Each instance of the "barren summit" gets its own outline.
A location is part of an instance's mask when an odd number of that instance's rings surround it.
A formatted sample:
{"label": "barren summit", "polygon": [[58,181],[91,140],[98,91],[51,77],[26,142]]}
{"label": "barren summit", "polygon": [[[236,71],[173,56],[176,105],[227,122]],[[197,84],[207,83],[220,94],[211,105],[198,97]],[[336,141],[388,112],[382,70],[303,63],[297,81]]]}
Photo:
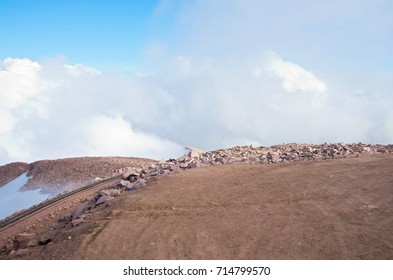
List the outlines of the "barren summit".
{"label": "barren summit", "polygon": [[207,152],[191,148],[190,153],[184,157],[154,163],[145,168],[132,168],[127,170],[121,181],[94,194],[72,198],[72,207],[55,207],[28,219],[23,223],[2,232],[2,258],[51,259],[393,259],[393,161],[392,146],[356,144],[325,144],[321,145],[289,144],[269,147],[236,147]]}

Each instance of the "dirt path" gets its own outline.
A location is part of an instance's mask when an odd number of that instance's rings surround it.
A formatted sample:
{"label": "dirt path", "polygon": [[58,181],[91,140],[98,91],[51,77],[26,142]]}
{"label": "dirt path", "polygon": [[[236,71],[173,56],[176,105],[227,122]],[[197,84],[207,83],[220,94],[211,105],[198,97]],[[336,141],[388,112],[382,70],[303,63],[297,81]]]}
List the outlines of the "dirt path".
{"label": "dirt path", "polygon": [[393,259],[393,155],[379,155],[365,157],[314,162],[266,165],[231,165],[193,169],[176,175],[162,176],[142,189],[124,194],[115,200],[112,206],[96,213],[97,219],[63,233],[53,242],[44,247],[35,248],[29,258],[80,259]]}

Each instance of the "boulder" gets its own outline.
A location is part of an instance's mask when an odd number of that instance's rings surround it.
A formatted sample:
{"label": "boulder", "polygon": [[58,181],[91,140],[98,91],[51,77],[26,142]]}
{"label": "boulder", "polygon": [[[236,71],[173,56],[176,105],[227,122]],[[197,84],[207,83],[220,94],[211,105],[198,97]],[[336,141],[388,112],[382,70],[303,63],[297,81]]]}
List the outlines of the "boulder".
{"label": "boulder", "polygon": [[202,154],[203,154],[207,152],[203,150],[195,147],[188,146],[184,148],[189,150],[192,151],[193,151],[197,153]]}
{"label": "boulder", "polygon": [[39,244],[41,245],[45,245],[49,243],[53,240],[55,236],[55,232],[53,231],[49,231],[45,233],[40,236],[39,240]]}
{"label": "boulder", "polygon": [[140,174],[142,170],[140,169],[136,169],[133,168],[129,169],[123,173],[121,177],[122,177],[123,181],[124,180],[130,179],[128,178],[132,176],[139,177]]}
{"label": "boulder", "polygon": [[180,170],[179,166],[175,165],[173,165],[169,167],[169,170],[172,172],[176,172],[174,173],[179,172],[180,172]]}
{"label": "boulder", "polygon": [[17,244],[14,238],[7,238],[5,241],[5,245],[4,245],[7,252],[11,251],[17,248]]}
{"label": "boulder", "polygon": [[39,245],[39,241],[36,239],[35,239],[31,241],[27,244],[27,247],[35,247]]}
{"label": "boulder", "polygon": [[20,233],[15,236],[15,240],[17,241],[19,248],[27,248],[30,241],[31,241],[37,238],[37,234],[35,233]]}
{"label": "boulder", "polygon": [[78,205],[72,215],[72,219],[76,219],[77,218],[85,212],[90,206],[89,202],[87,201],[84,202]]}
{"label": "boulder", "polygon": [[9,257],[12,258],[18,257],[22,257],[30,253],[30,250],[25,248],[23,249],[13,250],[9,253]]}
{"label": "boulder", "polygon": [[199,162],[191,162],[193,163],[189,163],[187,167],[191,169],[192,168],[196,168],[201,166]]}
{"label": "boulder", "polygon": [[130,183],[128,180],[120,180],[119,184],[123,187],[128,187]]}
{"label": "boulder", "polygon": [[65,228],[66,224],[62,222],[58,223],[53,223],[51,226],[51,228],[56,229],[54,230],[61,229]]}
{"label": "boulder", "polygon": [[218,157],[214,160],[217,162],[222,163],[220,164],[225,164],[226,162],[225,158],[221,157]]}
{"label": "boulder", "polygon": [[108,202],[114,199],[114,197],[105,195],[103,195],[97,200],[96,205],[99,205],[103,203]]}
{"label": "boulder", "polygon": [[121,191],[116,189],[104,189],[106,190],[101,190],[98,192],[102,195],[101,196],[107,195],[105,196],[110,196],[115,197],[119,195],[120,195]]}
{"label": "boulder", "polygon": [[145,180],[141,179],[138,180],[131,185],[129,189],[128,187],[128,190],[131,190],[139,188],[146,185]]}
{"label": "boulder", "polygon": [[72,223],[72,227],[74,227],[78,226],[83,223],[83,219],[81,218],[77,218],[79,219],[72,220],[71,225]]}

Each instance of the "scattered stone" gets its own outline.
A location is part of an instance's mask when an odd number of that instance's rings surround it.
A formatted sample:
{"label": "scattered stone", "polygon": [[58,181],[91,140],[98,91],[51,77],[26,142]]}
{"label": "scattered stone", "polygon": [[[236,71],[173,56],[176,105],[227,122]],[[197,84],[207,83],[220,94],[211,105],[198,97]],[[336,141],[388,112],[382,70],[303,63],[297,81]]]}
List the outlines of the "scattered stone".
{"label": "scattered stone", "polygon": [[57,229],[61,229],[65,228],[66,224],[64,223],[53,223],[51,226],[52,229],[57,230]]}
{"label": "scattered stone", "polygon": [[191,169],[191,168],[195,168],[200,167],[200,163],[196,162],[191,162],[193,163],[189,163],[187,167]]}
{"label": "scattered stone", "polygon": [[17,244],[14,238],[7,238],[5,242],[5,245],[4,245],[7,252],[9,252],[17,248]]}
{"label": "scattered stone", "polygon": [[15,252],[15,257],[22,257],[30,253],[30,250],[25,248],[24,249],[20,249]]}
{"label": "scattered stone", "polygon": [[39,243],[37,239],[33,239],[35,240],[31,240],[27,245],[27,247],[35,247],[39,245]]}
{"label": "scattered stone", "polygon": [[83,223],[83,219],[81,218],[77,218],[79,219],[75,219],[71,221],[72,228],[73,227],[74,227],[78,226]]}
{"label": "scattered stone", "polygon": [[37,238],[37,234],[35,233],[20,233],[15,236],[15,239],[17,243],[19,248],[27,248],[30,241],[31,241]]}
{"label": "scattered stone", "polygon": [[54,238],[55,237],[55,233],[53,231],[49,231],[45,233],[40,236],[39,240],[39,244],[42,245],[46,245],[51,242]]}
{"label": "scattered stone", "polygon": [[184,148],[188,149],[190,152],[189,151],[188,156],[194,158],[194,157],[199,158],[206,152],[202,150],[194,147],[189,146]]}
{"label": "scattered stone", "polygon": [[11,250],[8,256],[11,258],[17,257],[16,256],[16,250]]}
{"label": "scattered stone", "polygon": [[106,202],[108,202],[114,199],[114,197],[105,195],[103,195],[97,200],[96,205],[96,206]]}
{"label": "scattered stone", "polygon": [[73,214],[72,215],[72,219],[76,219],[77,218],[86,211],[89,207],[90,206],[89,201],[86,201],[78,205]]}
{"label": "scattered stone", "polygon": [[128,180],[131,175],[134,174],[134,170],[132,169],[131,169],[127,171],[122,174],[121,178],[124,180]]}
{"label": "scattered stone", "polygon": [[379,207],[375,205],[363,205],[363,208],[368,210],[372,210],[380,208]]}
{"label": "scattered stone", "polygon": [[128,180],[124,180],[122,179],[119,183],[122,187],[126,187],[126,189],[129,185],[130,183]]}
{"label": "scattered stone", "polygon": [[104,190],[100,190],[99,193],[101,196],[107,195],[105,196],[110,196],[115,197],[119,195],[120,195],[121,191],[116,189],[106,189]]}
{"label": "scattered stone", "polygon": [[146,185],[146,183],[144,179],[140,179],[138,180],[131,185],[131,186],[127,188],[128,191],[139,188]]}

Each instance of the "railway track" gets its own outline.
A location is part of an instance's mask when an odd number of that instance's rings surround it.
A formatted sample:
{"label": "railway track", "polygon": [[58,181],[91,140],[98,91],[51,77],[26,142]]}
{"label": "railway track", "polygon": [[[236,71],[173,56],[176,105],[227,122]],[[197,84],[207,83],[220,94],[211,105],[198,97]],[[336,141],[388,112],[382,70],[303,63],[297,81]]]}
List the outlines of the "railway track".
{"label": "railway track", "polygon": [[76,194],[84,193],[83,192],[100,186],[101,185],[106,185],[111,184],[117,182],[121,179],[121,174],[110,178],[104,179],[98,182],[92,183],[64,194],[55,197],[41,203],[37,205],[31,207],[19,214],[14,215],[6,218],[0,221],[0,232],[1,232],[14,225],[21,221],[25,220],[33,214],[38,213],[59,202]]}

